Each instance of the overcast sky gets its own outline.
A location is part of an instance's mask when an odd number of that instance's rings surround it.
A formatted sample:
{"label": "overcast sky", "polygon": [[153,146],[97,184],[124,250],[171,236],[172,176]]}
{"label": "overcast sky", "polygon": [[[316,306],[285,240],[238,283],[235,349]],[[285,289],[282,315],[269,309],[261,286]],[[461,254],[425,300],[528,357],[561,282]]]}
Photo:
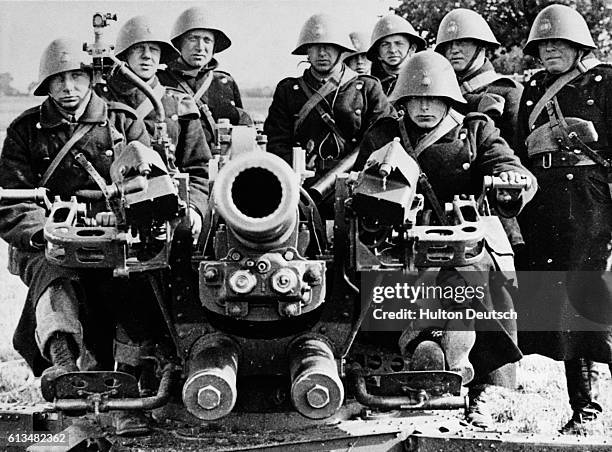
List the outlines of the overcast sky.
{"label": "overcast sky", "polygon": [[274,86],[282,78],[300,73],[304,68],[296,65],[302,58],[290,55],[295,46],[301,25],[310,15],[320,12],[326,12],[339,18],[347,29],[362,29],[370,32],[379,15],[389,13],[389,7],[400,3],[396,0],[211,0],[194,2],[182,1],[12,1],[0,0],[0,72],[10,72],[14,78],[13,86],[24,91],[30,82],[37,80],[40,55],[45,46],[56,37],[71,36],[90,43],[93,39],[91,20],[93,12],[112,12],[117,14],[118,20],[108,30],[109,42],[114,42],[117,30],[126,20],[136,15],[145,14],[150,16],[169,33],[176,17],[186,8],[197,5],[207,9],[233,42],[230,48],[217,55],[221,68],[231,73],[241,87]]}

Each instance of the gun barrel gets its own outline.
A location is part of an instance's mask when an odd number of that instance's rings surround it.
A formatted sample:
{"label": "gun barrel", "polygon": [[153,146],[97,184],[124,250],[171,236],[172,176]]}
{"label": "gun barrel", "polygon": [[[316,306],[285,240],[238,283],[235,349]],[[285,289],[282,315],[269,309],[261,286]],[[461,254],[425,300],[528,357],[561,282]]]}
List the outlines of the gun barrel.
{"label": "gun barrel", "polygon": [[334,190],[336,177],[340,174],[348,172],[352,169],[357,158],[358,151],[357,149],[339,161],[337,165],[308,189],[309,193],[315,202],[319,203],[328,197]]}
{"label": "gun barrel", "polygon": [[239,240],[248,246],[260,249],[270,248],[280,241],[284,240],[292,233],[298,219],[299,188],[299,177],[286,162],[276,155],[261,152],[241,154],[228,162],[219,172],[213,190],[213,205]]}

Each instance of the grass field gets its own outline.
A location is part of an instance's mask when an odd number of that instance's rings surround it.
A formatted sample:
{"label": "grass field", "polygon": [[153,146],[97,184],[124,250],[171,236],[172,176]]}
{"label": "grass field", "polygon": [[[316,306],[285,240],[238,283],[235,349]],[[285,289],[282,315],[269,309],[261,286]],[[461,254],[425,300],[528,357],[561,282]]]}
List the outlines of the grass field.
{"label": "grass field", "polygon": [[[518,368],[518,391],[512,391],[494,388],[488,391],[490,401],[495,418],[504,428],[517,433],[531,433],[554,434],[570,415],[562,364],[537,355],[532,355],[523,359]],[[19,400],[39,400],[37,382],[28,381],[29,374],[24,366],[17,361],[19,357],[11,347],[11,337],[19,316],[26,292],[25,287],[18,278],[8,273],[6,269],[7,255],[6,243],[1,242],[0,247],[0,402],[11,402]],[[602,366],[601,396],[600,401],[607,413],[587,432],[612,438],[612,382],[607,367]],[[0,138],[6,126],[23,110],[38,103],[39,99],[26,97],[9,99],[0,97]],[[243,100],[247,111],[254,112],[255,119],[264,119],[271,99],[247,98]]]}

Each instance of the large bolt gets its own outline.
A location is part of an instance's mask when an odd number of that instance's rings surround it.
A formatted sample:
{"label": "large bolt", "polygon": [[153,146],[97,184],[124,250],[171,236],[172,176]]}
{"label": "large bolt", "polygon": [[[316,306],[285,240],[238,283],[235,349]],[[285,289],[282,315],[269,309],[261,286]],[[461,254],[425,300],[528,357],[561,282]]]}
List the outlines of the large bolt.
{"label": "large bolt", "polygon": [[318,384],[315,384],[306,394],[306,398],[309,404],[312,408],[319,409],[324,407],[328,405],[330,401],[328,388]]}
{"label": "large bolt", "polygon": [[200,389],[199,389],[197,397],[198,403],[201,407],[207,410],[211,410],[217,408],[221,401],[221,392],[215,387],[211,385],[208,385]]}
{"label": "large bolt", "polygon": [[252,291],[255,287],[257,283],[257,279],[254,274],[247,270],[238,270],[232,274],[229,279],[229,285],[232,290],[237,293],[242,294],[246,294]]}

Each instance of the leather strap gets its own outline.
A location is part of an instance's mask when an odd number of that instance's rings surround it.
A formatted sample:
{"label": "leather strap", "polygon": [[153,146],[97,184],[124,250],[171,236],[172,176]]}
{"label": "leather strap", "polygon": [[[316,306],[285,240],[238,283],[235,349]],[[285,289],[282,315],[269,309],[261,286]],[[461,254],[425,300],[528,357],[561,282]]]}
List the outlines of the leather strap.
{"label": "leather strap", "polygon": [[575,68],[559,77],[546,91],[537,103],[529,116],[528,122],[529,130],[531,131],[541,112],[546,108],[546,104],[561,91],[562,88],[577,77],[602,63],[595,58],[590,58],[580,61]]}
{"label": "leather strap", "polygon": [[460,84],[460,87],[462,94],[467,94],[471,93],[491,84],[496,81],[507,77],[503,75],[499,74],[492,70],[488,70],[479,74]]}
{"label": "leather strap", "polygon": [[458,125],[462,124],[464,116],[455,111],[451,108],[443,120],[418,143],[416,147],[413,147],[407,132],[403,116],[398,118],[398,122],[404,145],[407,152],[415,161],[419,167],[419,184],[425,195],[429,201],[441,225],[447,225],[449,224],[441,204],[427,176],[418,163],[418,156],[443,136],[445,135]]}
{"label": "leather strap", "polygon": [[213,78],[213,70],[209,71],[205,76],[205,80],[200,87],[195,93],[185,81],[179,78],[171,71],[167,70],[166,72],[171,76],[184,92],[192,96],[199,110],[203,116],[210,131],[214,133],[216,124],[208,105],[201,100],[201,98],[211,85]]}
{"label": "leather strap", "polygon": [[[150,99],[146,98],[136,109],[136,114],[139,119],[144,120],[154,108],[152,103]],[[161,101],[162,98],[165,93],[165,87],[158,82],[157,85],[153,88],[153,92],[156,98]]]}
{"label": "leather strap", "polygon": [[94,128],[96,124],[92,123],[86,124],[79,124],[73,134],[60,150],[51,163],[41,178],[40,186],[45,186],[60,164],[66,156],[72,149],[76,143]]}
{"label": "leather strap", "polygon": [[320,114],[321,108],[319,103],[323,102],[328,95],[337,90],[358,76],[358,74],[347,67],[345,67],[339,80],[332,76],[319,90],[315,91],[309,88],[302,77],[298,77],[298,83],[300,87],[304,92],[308,98],[307,102],[302,107],[298,113],[296,121],[294,123],[294,133],[296,133],[312,110],[318,106],[317,110]]}

